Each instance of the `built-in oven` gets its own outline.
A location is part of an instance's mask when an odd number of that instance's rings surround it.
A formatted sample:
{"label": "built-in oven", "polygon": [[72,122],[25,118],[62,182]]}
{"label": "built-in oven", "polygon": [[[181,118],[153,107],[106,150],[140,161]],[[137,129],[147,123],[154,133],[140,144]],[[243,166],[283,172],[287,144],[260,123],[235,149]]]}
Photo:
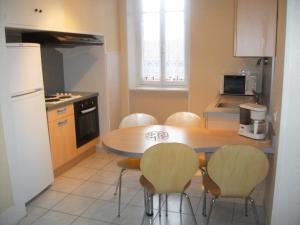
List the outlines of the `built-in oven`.
{"label": "built-in oven", "polygon": [[76,132],[76,138],[77,148],[87,143],[100,135],[99,129],[98,106],[97,100],[97,97],[94,97],[74,103],[75,120]]}

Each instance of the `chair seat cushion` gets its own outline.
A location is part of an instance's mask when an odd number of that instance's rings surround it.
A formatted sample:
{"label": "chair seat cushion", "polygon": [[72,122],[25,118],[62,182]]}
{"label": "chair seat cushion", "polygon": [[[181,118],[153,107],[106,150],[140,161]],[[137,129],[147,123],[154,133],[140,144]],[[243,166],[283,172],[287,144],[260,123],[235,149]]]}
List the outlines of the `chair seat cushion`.
{"label": "chair seat cushion", "polygon": [[[155,189],[151,182],[148,180],[142,175],[141,177],[140,175],[140,183],[143,187],[147,189],[147,191],[154,194],[155,193],[156,193]],[[191,182],[190,180],[185,186],[183,192],[190,186]]]}
{"label": "chair seat cushion", "polygon": [[117,163],[117,165],[121,168],[125,169],[129,169],[140,170],[140,158],[124,158],[126,159],[119,160]]}
{"label": "chair seat cushion", "polygon": [[221,195],[221,191],[217,184],[208,176],[210,175],[204,174],[203,177],[203,184],[206,190],[208,190],[213,196],[217,198],[218,197]]}

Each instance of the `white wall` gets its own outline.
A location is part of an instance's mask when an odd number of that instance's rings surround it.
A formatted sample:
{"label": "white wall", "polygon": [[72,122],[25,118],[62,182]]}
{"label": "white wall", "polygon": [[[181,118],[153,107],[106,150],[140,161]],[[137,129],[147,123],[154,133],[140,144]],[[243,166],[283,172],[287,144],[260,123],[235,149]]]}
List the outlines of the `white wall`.
{"label": "white wall", "polygon": [[300,224],[300,199],[299,195],[300,191],[300,152],[299,148],[300,144],[299,134],[300,126],[299,118],[300,112],[300,90],[299,86],[300,82],[299,68],[300,58],[300,31],[299,27],[300,17],[300,0],[287,0],[286,38],[285,50],[284,69],[282,92],[281,116],[280,129],[278,144],[275,184],[271,222],[272,225],[296,225]]}

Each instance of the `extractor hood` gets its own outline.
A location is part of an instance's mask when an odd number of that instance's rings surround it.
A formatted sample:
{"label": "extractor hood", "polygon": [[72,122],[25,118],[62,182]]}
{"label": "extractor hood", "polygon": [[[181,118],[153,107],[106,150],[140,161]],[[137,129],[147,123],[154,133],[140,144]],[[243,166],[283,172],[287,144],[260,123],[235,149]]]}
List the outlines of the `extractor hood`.
{"label": "extractor hood", "polygon": [[74,47],[78,46],[99,45],[103,45],[103,39],[99,36],[88,34],[73,33],[59,32],[37,31],[39,32],[27,32],[22,34],[22,41],[25,42],[36,43],[40,43],[41,45],[59,47]]}

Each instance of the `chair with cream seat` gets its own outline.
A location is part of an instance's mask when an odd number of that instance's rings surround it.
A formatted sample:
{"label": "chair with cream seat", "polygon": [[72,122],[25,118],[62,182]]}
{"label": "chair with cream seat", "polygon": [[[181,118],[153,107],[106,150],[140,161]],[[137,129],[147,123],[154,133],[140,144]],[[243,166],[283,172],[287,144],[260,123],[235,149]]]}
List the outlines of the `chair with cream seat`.
{"label": "chair with cream seat", "polygon": [[[201,127],[201,118],[197,115],[193,113],[189,112],[178,112],[171,115],[166,119],[165,124],[165,125],[176,126],[192,128],[193,127],[198,128],[196,127]],[[205,155],[203,154],[202,153],[199,157],[199,163],[201,172],[202,174],[205,170],[206,164]],[[181,197],[180,211],[181,213],[182,205],[182,199]]]}
{"label": "chair with cream seat", "polygon": [[269,164],[267,157],[262,151],[254,147],[246,145],[228,145],[222,147],[212,155],[207,165],[207,173],[204,174],[203,181],[204,188],[203,207],[202,215],[206,216],[206,195],[208,191],[212,196],[212,198],[207,220],[206,224],[208,225],[216,199],[221,197],[236,198],[241,198],[245,199],[245,214],[247,217],[248,209],[248,202],[250,202],[252,207],[255,218],[257,224],[259,224],[258,214],[256,209],[255,202],[251,197],[251,195],[257,185],[264,180],[268,172]]}
{"label": "chair with cream seat", "polygon": [[176,126],[189,127],[201,127],[201,118],[197,115],[193,113],[189,112],[178,112],[171,115],[166,119],[165,124],[166,125]]}
{"label": "chair with cream seat", "polygon": [[[152,116],[148,114],[140,113],[134,113],[124,117],[120,123],[119,128],[123,128],[141,126],[145,126],[154,125],[158,124],[158,121]],[[118,161],[117,164],[121,169],[121,170],[116,188],[114,195],[117,195],[117,191],[119,190],[118,211],[118,216],[120,216],[121,193],[122,183],[122,176],[123,174],[127,169],[138,170],[140,169],[140,159],[131,157],[130,158],[126,158]]]}
{"label": "chair with cream seat", "polygon": [[139,181],[145,190],[146,195],[151,197],[145,200],[145,208],[149,209],[149,205],[153,205],[153,202],[149,204],[154,194],[159,194],[159,217],[161,214],[161,194],[181,193],[185,196],[193,216],[194,223],[197,224],[196,219],[189,196],[185,192],[191,183],[191,179],[195,174],[198,168],[198,157],[195,151],[190,147],[186,145],[178,143],[161,143],[151,147],[145,151],[140,163],[140,167],[142,174]]}

